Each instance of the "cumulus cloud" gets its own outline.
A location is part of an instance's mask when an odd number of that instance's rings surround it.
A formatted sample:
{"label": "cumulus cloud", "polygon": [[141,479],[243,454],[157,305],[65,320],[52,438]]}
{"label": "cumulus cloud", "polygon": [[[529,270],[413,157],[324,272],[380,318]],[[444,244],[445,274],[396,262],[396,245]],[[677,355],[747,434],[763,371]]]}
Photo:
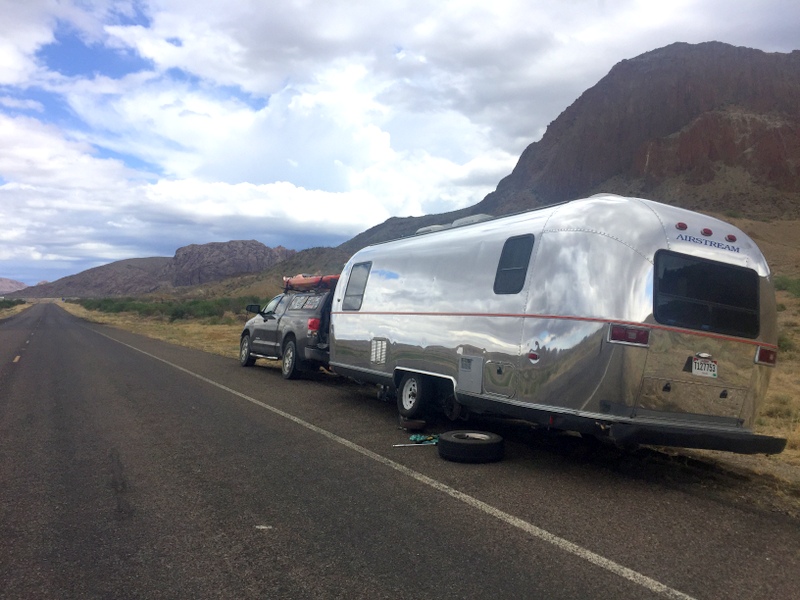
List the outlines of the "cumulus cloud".
{"label": "cumulus cloud", "polygon": [[0,275],[33,283],[120,258],[172,254],[180,245],[247,238],[289,247],[337,244],[387,218],[453,210],[479,202],[512,169],[524,147],[540,138],[551,121],[619,61],[677,41],[719,41],[783,52],[794,50],[800,8],[783,0],[741,3],[734,12],[723,1],[654,3],[643,0],[532,3],[521,0],[416,2],[355,0],[346,4],[312,0],[222,2],[213,0],[30,0],[5,4],[0,37]]}

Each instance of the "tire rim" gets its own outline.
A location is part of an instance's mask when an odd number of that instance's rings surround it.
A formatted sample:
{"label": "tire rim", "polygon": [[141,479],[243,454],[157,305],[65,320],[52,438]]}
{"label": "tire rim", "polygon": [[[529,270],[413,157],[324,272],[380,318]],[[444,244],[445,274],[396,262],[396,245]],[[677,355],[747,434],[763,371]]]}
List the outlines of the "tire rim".
{"label": "tire rim", "polygon": [[294,351],[292,345],[288,345],[285,350],[283,362],[283,372],[286,374],[290,373],[293,367],[294,359]]}
{"label": "tire rim", "polygon": [[410,379],[403,388],[402,401],[403,408],[406,410],[411,410],[415,405],[417,398],[417,383],[415,379]]}
{"label": "tire rim", "polygon": [[461,432],[453,435],[453,438],[464,440],[471,440],[488,441],[492,438],[488,435],[483,433],[475,432]]}
{"label": "tire rim", "polygon": [[246,338],[242,341],[240,355],[240,359],[242,362],[246,361],[249,357],[249,344]]}

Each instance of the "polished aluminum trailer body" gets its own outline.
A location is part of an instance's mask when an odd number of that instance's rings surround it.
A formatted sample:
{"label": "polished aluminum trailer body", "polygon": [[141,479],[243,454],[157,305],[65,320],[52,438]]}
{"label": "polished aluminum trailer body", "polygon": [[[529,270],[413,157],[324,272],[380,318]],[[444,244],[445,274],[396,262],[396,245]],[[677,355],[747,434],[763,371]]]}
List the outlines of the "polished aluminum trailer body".
{"label": "polished aluminum trailer body", "polygon": [[334,295],[330,365],[338,372],[358,379],[396,387],[406,373],[416,373],[433,383],[443,402],[481,412],[527,419],[545,425],[609,438],[620,444],[644,443],[724,449],[740,452],[779,452],[786,441],[752,434],[751,429],[768,384],[777,351],[776,303],[769,267],[755,243],[741,230],[711,217],[643,199],[600,195],[524,213],[414,236],[363,248],[347,262]]}

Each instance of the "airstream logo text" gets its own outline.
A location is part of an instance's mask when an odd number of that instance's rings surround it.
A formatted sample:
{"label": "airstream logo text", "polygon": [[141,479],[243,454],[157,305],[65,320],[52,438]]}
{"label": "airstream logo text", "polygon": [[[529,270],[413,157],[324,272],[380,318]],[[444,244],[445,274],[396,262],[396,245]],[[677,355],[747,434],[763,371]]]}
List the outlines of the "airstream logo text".
{"label": "airstream logo text", "polygon": [[726,244],[707,239],[699,238],[683,234],[679,234],[676,240],[684,241],[726,250],[737,253],[739,253],[740,249],[739,247]]}

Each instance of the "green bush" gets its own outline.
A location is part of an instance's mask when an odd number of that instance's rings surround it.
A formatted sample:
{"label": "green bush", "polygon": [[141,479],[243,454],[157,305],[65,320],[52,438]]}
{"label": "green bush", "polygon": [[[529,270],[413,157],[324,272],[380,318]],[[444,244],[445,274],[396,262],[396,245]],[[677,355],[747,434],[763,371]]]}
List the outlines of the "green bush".
{"label": "green bush", "polygon": [[800,297],[800,278],[794,278],[779,275],[774,278],[774,284],[777,291],[787,291],[795,296]]}
{"label": "green bush", "polygon": [[11,308],[18,305],[25,304],[25,300],[19,299],[4,299],[0,301],[0,309],[4,309]]}
{"label": "green bush", "polygon": [[778,348],[780,352],[789,352],[795,350],[795,345],[792,339],[785,333],[780,333],[778,339]]}
{"label": "green bush", "polygon": [[255,296],[212,299],[174,300],[163,301],[157,300],[138,300],[131,298],[109,298],[76,300],[70,301],[80,305],[89,310],[115,314],[124,312],[137,314],[143,317],[159,317],[166,318],[172,321],[190,319],[211,319],[216,323],[221,322],[226,313],[243,314],[246,304],[255,304],[263,302]]}

